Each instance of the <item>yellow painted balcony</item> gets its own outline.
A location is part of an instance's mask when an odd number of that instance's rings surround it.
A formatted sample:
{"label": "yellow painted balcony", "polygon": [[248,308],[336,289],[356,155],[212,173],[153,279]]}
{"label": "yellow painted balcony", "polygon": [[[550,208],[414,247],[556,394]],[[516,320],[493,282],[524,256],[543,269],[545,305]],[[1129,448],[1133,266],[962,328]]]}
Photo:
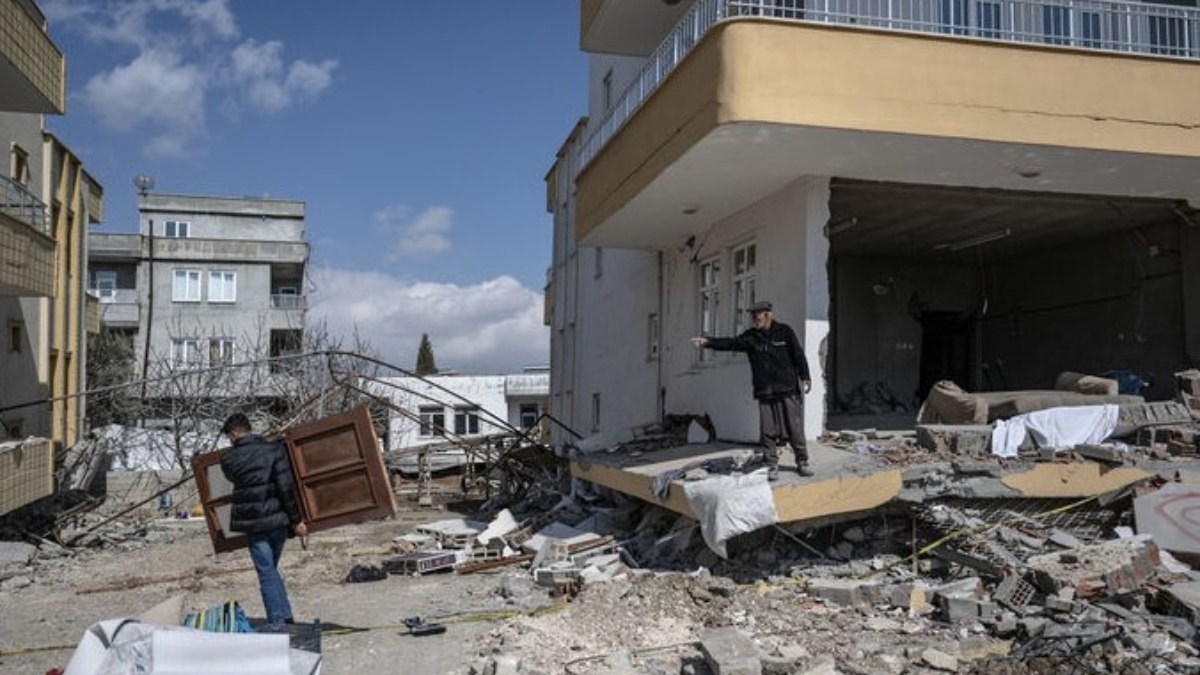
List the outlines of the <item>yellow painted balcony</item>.
{"label": "yellow painted balcony", "polygon": [[805,175],[1031,190],[1022,161],[1036,167],[1042,190],[1190,199],[1200,205],[1200,9],[1107,0],[774,0],[696,0],[601,118],[592,119],[573,159],[577,190],[577,236],[587,245],[656,248],[672,245]]}
{"label": "yellow painted balcony", "polygon": [[54,242],[47,232],[48,224],[45,205],[21,185],[0,176],[0,296],[30,296],[53,297]]}
{"label": "yellow painted balcony", "polygon": [[32,113],[61,114],[65,112],[65,58],[45,31],[45,18],[32,0],[0,0],[0,111]]}

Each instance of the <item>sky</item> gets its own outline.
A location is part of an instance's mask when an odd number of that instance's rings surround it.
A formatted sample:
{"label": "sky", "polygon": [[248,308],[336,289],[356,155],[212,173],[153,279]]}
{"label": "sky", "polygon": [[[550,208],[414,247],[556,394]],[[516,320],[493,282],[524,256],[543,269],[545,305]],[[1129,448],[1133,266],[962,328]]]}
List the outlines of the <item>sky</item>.
{"label": "sky", "polygon": [[503,373],[548,363],[549,333],[542,323],[542,291],[550,262],[552,218],[545,210],[544,177],[573,124],[586,110],[586,59],[578,47],[578,3],[573,0],[345,0],[39,0],[54,40],[67,59],[67,114],[47,117],[47,127],[82,159],[90,174],[104,187],[105,219],[95,232],[137,231],[135,174],[153,175],[156,193],[251,196],[305,201],[310,257],[309,318],[350,342],[356,333],[382,358],[404,368],[414,367],[421,334],[429,334],[439,369],[470,373]]}

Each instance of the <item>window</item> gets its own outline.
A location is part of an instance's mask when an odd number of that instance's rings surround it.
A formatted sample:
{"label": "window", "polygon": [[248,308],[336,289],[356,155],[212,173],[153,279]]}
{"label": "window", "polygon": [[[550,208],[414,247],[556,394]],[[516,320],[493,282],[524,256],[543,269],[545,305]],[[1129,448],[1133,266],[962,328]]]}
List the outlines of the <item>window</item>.
{"label": "window", "polygon": [[445,420],[444,409],[440,406],[421,406],[419,409],[419,437],[431,437],[441,435],[444,433]]}
{"label": "window", "polygon": [[603,248],[595,248],[594,267],[594,278],[600,278],[603,274]]}
{"label": "window", "polygon": [[177,221],[169,220],[164,222],[164,236],[170,238],[188,238],[190,235],[190,222],[186,221]]}
{"label": "window", "polygon": [[1100,12],[1079,12],[1079,27],[1080,45],[1094,49],[1100,49],[1103,45],[1101,41],[1102,37],[1100,30]]}
{"label": "window", "polygon": [[110,270],[96,270],[94,274],[93,288],[101,302],[111,303],[115,301],[117,282],[117,272]]}
{"label": "window", "polygon": [[173,275],[172,301],[177,302],[201,302],[201,270],[175,269]]}
{"label": "window", "polygon": [[597,392],[592,395],[592,432],[598,432],[600,427],[601,403],[600,392]]}
{"label": "window", "polygon": [[964,35],[968,33],[968,7],[967,0],[939,0],[939,20],[943,27],[941,32],[958,35]]}
{"label": "window", "polygon": [[235,340],[232,338],[212,338],[209,342],[209,365],[213,366],[230,365],[234,363]]}
{"label": "window", "polygon": [[999,2],[989,1],[982,1],[976,3],[977,19],[979,29],[977,33],[979,37],[995,39],[999,39],[1001,26],[1001,10]]}
{"label": "window", "polygon": [[8,325],[9,326],[8,351],[11,353],[22,353],[24,340],[24,322],[20,321],[10,321]]}
{"label": "window", "polygon": [[221,303],[231,303],[236,301],[236,272],[228,271],[209,271],[208,302]]}
{"label": "window", "polygon": [[1175,17],[1156,16],[1149,18],[1151,53],[1183,56],[1187,54],[1186,41],[1188,37],[1188,31],[1183,19]]}
{"label": "window", "polygon": [[733,253],[734,333],[739,334],[748,327],[747,309],[756,301],[756,245],[752,243],[734,249]]}
{"label": "window", "polygon": [[459,435],[474,434],[479,434],[479,422],[478,407],[456,409],[454,421],[455,434]]}
{"label": "window", "polygon": [[28,157],[28,153],[20,146],[14,143],[11,147],[11,176],[13,181],[21,185],[28,187],[30,180],[30,171]]}
{"label": "window", "polygon": [[604,75],[602,82],[602,97],[603,109],[606,113],[612,106],[612,84],[613,73],[611,69]]}
{"label": "window", "polygon": [[1071,34],[1069,9],[1065,6],[1055,5],[1042,5],[1043,33],[1047,44],[1065,45],[1069,43],[1069,38]]}
{"label": "window", "polygon": [[658,358],[660,337],[659,332],[659,318],[657,313],[652,313],[648,316],[647,327],[647,360],[654,360]]}
{"label": "window", "polygon": [[538,422],[539,413],[537,404],[533,403],[522,403],[519,408],[519,424],[521,429],[529,429],[535,426]]}
{"label": "window", "polygon": [[[699,291],[699,334],[704,335],[716,335],[719,299],[720,263],[717,258],[713,258],[700,264]],[[699,357],[702,361],[712,358],[710,350],[700,350]]]}
{"label": "window", "polygon": [[198,367],[202,364],[201,357],[200,341],[197,339],[187,339],[173,338],[171,342],[170,353],[170,362],[172,366],[184,368]]}

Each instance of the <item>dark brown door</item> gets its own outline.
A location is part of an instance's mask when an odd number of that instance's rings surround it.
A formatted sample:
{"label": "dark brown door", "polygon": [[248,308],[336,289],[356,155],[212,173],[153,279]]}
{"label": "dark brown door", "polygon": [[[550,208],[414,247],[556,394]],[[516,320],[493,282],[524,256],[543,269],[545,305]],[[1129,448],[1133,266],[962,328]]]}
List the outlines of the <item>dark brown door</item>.
{"label": "dark brown door", "polygon": [[[396,508],[386,469],[367,408],[363,407],[285,430],[284,440],[296,480],[297,500],[310,533],[391,516]],[[192,467],[213,546],[216,553],[246,547],[246,536],[229,530],[230,500],[232,486],[222,473],[219,464],[226,449],[193,456]]]}

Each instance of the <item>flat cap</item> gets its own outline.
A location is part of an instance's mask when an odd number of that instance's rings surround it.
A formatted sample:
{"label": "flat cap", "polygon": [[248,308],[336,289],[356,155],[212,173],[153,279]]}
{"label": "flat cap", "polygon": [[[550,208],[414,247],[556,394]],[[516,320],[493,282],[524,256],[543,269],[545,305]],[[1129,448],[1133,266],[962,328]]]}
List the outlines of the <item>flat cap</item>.
{"label": "flat cap", "polygon": [[748,311],[752,313],[763,311],[772,311],[773,304],[769,301],[757,301],[751,305]]}

